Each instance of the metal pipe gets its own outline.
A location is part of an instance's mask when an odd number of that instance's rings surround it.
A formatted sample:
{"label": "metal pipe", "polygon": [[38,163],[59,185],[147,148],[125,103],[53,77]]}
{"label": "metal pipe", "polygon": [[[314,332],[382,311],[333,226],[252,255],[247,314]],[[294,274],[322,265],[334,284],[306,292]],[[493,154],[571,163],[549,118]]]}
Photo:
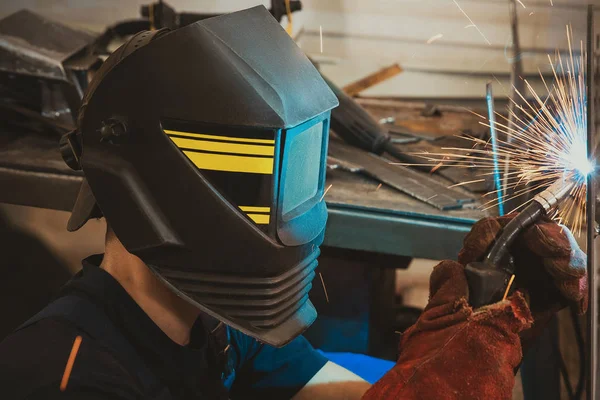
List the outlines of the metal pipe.
{"label": "metal pipe", "polygon": [[[597,392],[597,368],[598,316],[597,275],[595,265],[594,239],[595,235],[595,202],[596,196],[592,173],[587,179],[587,206],[586,210],[587,230],[587,262],[588,284],[589,308],[587,314],[587,352],[588,356],[586,362],[587,382],[586,391],[588,400],[595,400]],[[588,158],[592,159],[595,147],[594,142],[595,135],[594,104],[594,65],[595,51],[594,45],[595,39],[594,30],[593,5],[588,5],[587,54],[586,78],[587,88],[587,148]]]}
{"label": "metal pipe", "polygon": [[[519,108],[518,106],[523,102],[518,93],[524,95],[525,87],[522,79],[523,73],[523,68],[518,25],[518,16],[516,0],[509,0],[509,11],[511,22],[512,50],[511,75],[510,74],[511,89],[509,105],[509,111],[508,132],[515,128],[514,114],[518,113]],[[505,160],[503,183],[503,187],[507,189],[507,182],[509,174],[510,157],[508,155]],[[507,142],[512,143],[512,137],[509,132],[507,136]],[[508,193],[503,193],[504,196],[508,196]]]}

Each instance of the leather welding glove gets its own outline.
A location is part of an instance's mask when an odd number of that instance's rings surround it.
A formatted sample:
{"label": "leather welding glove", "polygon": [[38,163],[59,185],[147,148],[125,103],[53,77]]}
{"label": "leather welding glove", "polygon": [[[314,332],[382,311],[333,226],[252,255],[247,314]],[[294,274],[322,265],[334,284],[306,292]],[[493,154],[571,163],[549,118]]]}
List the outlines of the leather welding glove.
{"label": "leather welding glove", "polygon": [[418,321],[402,335],[399,347],[400,354],[397,364],[365,394],[364,399],[510,399],[514,382],[514,374],[522,358],[522,340],[533,336],[533,325],[541,326],[548,316],[568,304],[575,306],[580,313],[586,310],[587,294],[585,271],[586,258],[579,248],[570,232],[546,219],[530,228],[521,235],[512,251],[516,264],[516,292],[503,301],[475,310],[468,305],[468,288],[463,265],[482,258],[503,227],[512,219],[512,215],[503,218],[485,219],[477,223],[465,239],[464,247],[459,256],[460,263],[445,260],[435,268],[430,278],[430,301]]}
{"label": "leather welding glove", "polygon": [[506,300],[474,311],[468,304],[468,287],[463,265],[452,261],[444,261],[435,267],[430,279],[430,301],[417,322],[402,335],[399,346],[399,357],[396,365],[367,391],[362,399],[399,399],[408,400],[419,399],[454,400],[481,399],[490,400],[511,398],[515,372],[522,359],[519,333],[530,327],[533,321],[524,297],[519,291]]}
{"label": "leather welding glove", "polygon": [[[510,250],[515,262],[515,281],[513,286],[525,294],[535,319],[546,317],[567,306],[572,306],[581,315],[587,308],[587,299],[586,255],[579,247],[572,233],[566,227],[556,224],[546,217],[522,232]],[[459,254],[458,261],[463,265],[482,259],[502,230],[517,214],[511,214],[503,217],[483,219],[476,223],[465,239],[463,248]]]}
{"label": "leather welding glove", "polygon": [[[587,256],[580,248],[570,230],[545,217],[521,233],[510,250],[515,262],[515,279],[513,287],[525,295],[534,319],[533,327],[521,333],[522,345],[525,353],[536,337],[540,335],[554,314],[567,306],[574,308],[578,314],[582,314],[587,310],[588,302],[587,279],[586,268]],[[459,254],[458,259],[463,265],[482,259],[502,230],[517,214],[510,214],[502,217],[483,219],[476,223],[465,239],[463,248]]]}

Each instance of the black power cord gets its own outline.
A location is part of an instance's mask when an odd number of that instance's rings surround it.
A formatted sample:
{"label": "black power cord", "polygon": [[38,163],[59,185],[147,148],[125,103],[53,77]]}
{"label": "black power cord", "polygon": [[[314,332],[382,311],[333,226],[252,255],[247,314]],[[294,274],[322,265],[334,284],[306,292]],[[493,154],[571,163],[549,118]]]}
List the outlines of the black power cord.
{"label": "black power cord", "polygon": [[569,311],[575,335],[578,350],[579,372],[577,384],[574,390],[571,383],[569,373],[561,353],[557,334],[552,335],[552,344],[558,360],[560,373],[566,388],[569,400],[581,400],[585,386],[586,370],[586,363],[585,344],[581,324],[577,313],[572,306]]}
{"label": "black power cord", "polygon": [[554,332],[552,336],[552,343],[556,356],[558,360],[559,368],[565,387],[567,391],[569,400],[574,400],[575,398],[573,388],[570,379],[569,373],[561,353],[558,337],[558,332]]}
{"label": "black power cord", "polygon": [[586,362],[585,345],[580,320],[575,310],[572,306],[570,309],[570,313],[575,333],[579,355],[579,374],[578,381],[573,399],[577,400],[581,399],[585,387],[586,367]]}

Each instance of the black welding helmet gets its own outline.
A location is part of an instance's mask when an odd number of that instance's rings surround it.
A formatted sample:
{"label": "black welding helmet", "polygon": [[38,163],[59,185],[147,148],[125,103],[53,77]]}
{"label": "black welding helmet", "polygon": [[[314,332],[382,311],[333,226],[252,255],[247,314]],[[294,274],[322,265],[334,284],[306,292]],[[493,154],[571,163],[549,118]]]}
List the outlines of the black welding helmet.
{"label": "black welding helmet", "polygon": [[153,31],[139,33],[109,57],[91,83],[81,107],[77,131],[62,139],[62,150],[70,165],[83,168],[85,178],[68,227],[75,231],[91,217],[103,214],[126,249],[140,258],[179,295],[220,320],[264,342],[281,347],[311,325],[317,314],[308,298],[328,214],[323,200],[330,111],[338,101],[306,56],[263,6],[197,22],[174,31]]}

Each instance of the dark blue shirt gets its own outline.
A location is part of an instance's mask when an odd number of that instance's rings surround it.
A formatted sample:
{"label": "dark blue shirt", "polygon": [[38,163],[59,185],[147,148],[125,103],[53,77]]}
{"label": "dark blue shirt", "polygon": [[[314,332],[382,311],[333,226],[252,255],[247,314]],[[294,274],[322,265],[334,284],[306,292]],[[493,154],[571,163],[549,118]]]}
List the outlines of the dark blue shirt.
{"label": "dark blue shirt", "polygon": [[[0,344],[0,375],[4,394],[9,394],[7,398],[50,399],[133,399],[144,398],[143,391],[120,354],[116,354],[104,343],[65,321],[50,318],[36,323],[12,334]],[[172,341],[143,311],[112,276],[98,267],[102,256],[93,256],[84,261],[83,269],[66,287],[64,292],[85,297],[100,307],[117,329],[131,346],[154,377],[166,386],[174,399],[203,399],[208,397],[205,390],[217,372],[209,350],[209,334],[200,317],[192,327],[190,346],[181,346]],[[263,344],[233,328],[227,328],[231,347],[229,361],[231,373],[224,377],[223,383],[231,399],[287,399],[293,397],[326,363],[327,359],[315,350],[303,337],[298,337],[282,349]],[[83,336],[66,391],[61,394],[59,387],[76,336]]]}

